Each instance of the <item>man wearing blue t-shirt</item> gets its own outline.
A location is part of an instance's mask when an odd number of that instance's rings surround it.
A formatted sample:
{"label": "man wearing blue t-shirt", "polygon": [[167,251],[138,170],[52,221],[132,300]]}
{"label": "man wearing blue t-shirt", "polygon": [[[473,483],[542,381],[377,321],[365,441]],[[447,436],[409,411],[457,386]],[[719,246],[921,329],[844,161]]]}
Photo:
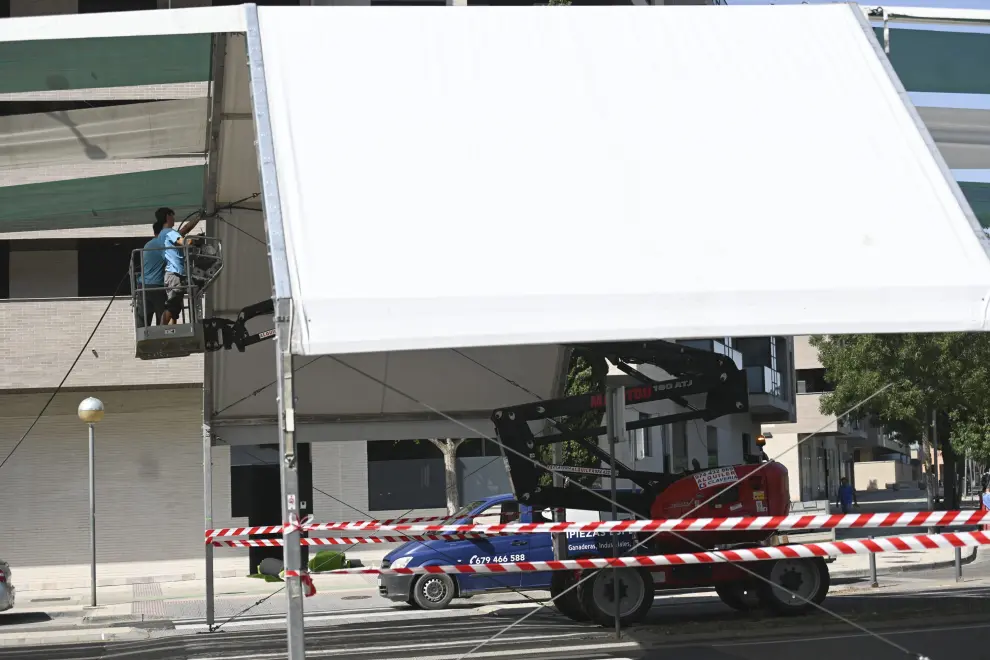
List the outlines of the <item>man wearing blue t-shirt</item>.
{"label": "man wearing blue t-shirt", "polygon": [[837,503],[840,507],[843,514],[849,514],[854,505],[858,507],[855,491],[849,483],[847,478],[843,477],[840,481],[840,486],[838,490],[838,499]]}
{"label": "man wearing blue t-shirt", "polygon": [[163,319],[165,324],[175,324],[182,312],[184,295],[187,284],[187,278],[184,247],[190,244],[191,239],[187,238],[188,233],[198,224],[199,218],[183,225],[179,230],[174,229],[175,215],[172,209],[163,207],[156,211],[156,218],[163,221],[163,229],[161,233],[161,240],[164,247],[165,268],[164,281],[166,289],[167,297]]}
{"label": "man wearing blue t-shirt", "polygon": [[146,327],[151,325],[153,320],[158,324],[162,324],[165,310],[166,296],[164,279],[165,275],[165,260],[162,239],[163,221],[157,219],[153,225],[154,237],[146,243],[137,266],[141,272],[137,277],[137,284],[139,288],[137,300],[138,324]]}

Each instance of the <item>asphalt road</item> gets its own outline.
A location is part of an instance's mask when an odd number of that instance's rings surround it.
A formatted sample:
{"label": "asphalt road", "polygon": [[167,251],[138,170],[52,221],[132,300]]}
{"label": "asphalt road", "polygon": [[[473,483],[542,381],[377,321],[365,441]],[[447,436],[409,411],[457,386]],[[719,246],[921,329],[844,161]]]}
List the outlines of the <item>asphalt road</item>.
{"label": "asphalt road", "polygon": [[[610,630],[574,623],[546,609],[506,631],[527,609],[501,610],[486,614],[370,620],[316,620],[307,626],[307,657],[343,660],[383,660],[418,658],[433,660],[458,660],[468,651],[501,632],[500,636],[467,658],[618,660],[624,658],[634,660],[767,660],[908,659],[908,651],[933,659],[990,658],[990,579],[948,588],[936,578],[912,578],[872,590],[854,582],[842,582],[825,602],[828,611],[788,619],[733,612],[711,597],[659,598],[646,624],[627,630],[618,642]],[[1,660],[280,660],[285,657],[285,633],[274,620],[267,629],[239,628],[212,634],[191,634],[159,622],[154,638],[144,641],[7,649],[0,649]],[[865,633],[845,621],[853,621],[874,634]]]}

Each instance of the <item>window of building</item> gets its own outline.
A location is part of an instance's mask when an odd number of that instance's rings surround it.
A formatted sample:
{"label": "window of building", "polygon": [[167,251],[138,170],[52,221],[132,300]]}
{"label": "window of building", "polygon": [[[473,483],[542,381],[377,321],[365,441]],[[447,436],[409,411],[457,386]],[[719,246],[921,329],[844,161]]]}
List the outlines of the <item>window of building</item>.
{"label": "window of building", "polygon": [[0,0],[0,18],[11,18],[11,13],[10,0]]}
{"label": "window of building", "polygon": [[6,299],[10,297],[10,242],[3,239],[0,243],[0,299]]}
{"label": "window of building", "polygon": [[457,458],[484,457],[494,457],[501,456],[501,449],[497,443],[491,440],[482,438],[470,438],[465,440],[458,446],[457,453]]}
{"label": "window of building", "polygon": [[366,443],[367,459],[369,509],[377,511],[387,511],[416,508],[446,508],[446,493],[444,463],[440,451],[431,443],[425,440],[403,440],[399,441],[370,441]]}
{"label": "window of building", "polygon": [[158,0],[78,0],[78,11],[80,14],[128,11],[151,10],[158,9]]}
{"label": "window of building", "polygon": [[78,296],[83,297],[130,296],[129,264],[133,250],[141,248],[147,243],[150,237],[134,237],[79,239],[78,244]]}
{"label": "window of building", "polygon": [[8,296],[13,299],[50,298],[73,298],[78,295],[76,242],[71,239],[10,240],[7,267],[9,280],[8,289]]}
{"label": "window of building", "polygon": [[796,371],[797,393],[819,393],[830,392],[834,390],[834,386],[825,379],[825,368],[817,368],[813,369],[801,369]]}
{"label": "window of building", "polygon": [[707,467],[711,468],[720,466],[719,465],[718,429],[712,426],[707,426],[707,435],[706,439],[707,453]]}

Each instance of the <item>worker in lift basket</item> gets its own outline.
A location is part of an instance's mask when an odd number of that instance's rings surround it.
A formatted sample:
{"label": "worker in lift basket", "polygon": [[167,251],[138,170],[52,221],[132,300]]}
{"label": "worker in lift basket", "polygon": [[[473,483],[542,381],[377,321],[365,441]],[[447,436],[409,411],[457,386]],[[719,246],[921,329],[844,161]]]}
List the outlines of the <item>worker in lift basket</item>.
{"label": "worker in lift basket", "polygon": [[165,260],[162,240],[163,236],[164,220],[164,215],[162,219],[157,218],[153,226],[154,237],[145,244],[142,255],[137,267],[141,272],[137,279],[139,287],[137,299],[138,325],[142,327],[151,326],[153,320],[158,324],[162,324],[166,302],[166,294],[164,278],[165,274]]}
{"label": "worker in lift basket", "polygon": [[175,324],[182,312],[185,289],[187,285],[187,276],[185,258],[183,247],[190,244],[192,239],[186,237],[198,223],[199,218],[185,224],[178,230],[174,229],[175,215],[172,209],[163,207],[156,210],[156,218],[163,219],[162,242],[165,248],[165,284],[167,296],[164,318],[164,324]]}

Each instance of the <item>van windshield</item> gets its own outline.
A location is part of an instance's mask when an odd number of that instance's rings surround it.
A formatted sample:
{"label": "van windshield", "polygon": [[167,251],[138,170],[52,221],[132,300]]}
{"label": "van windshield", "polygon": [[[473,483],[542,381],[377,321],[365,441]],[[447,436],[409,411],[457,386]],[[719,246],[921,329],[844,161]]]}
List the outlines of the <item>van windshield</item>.
{"label": "van windshield", "polygon": [[473,511],[485,502],[485,500],[478,500],[465,505],[459,509],[448,518],[454,520],[467,517]]}

